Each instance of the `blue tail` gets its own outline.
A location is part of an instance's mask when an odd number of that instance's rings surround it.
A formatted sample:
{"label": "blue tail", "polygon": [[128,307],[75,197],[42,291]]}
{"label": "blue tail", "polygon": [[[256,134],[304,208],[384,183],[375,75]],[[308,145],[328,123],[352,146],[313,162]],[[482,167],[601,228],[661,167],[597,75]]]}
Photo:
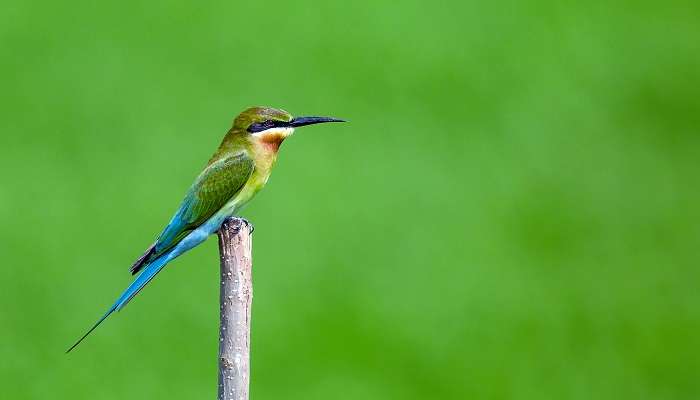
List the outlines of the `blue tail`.
{"label": "blue tail", "polygon": [[169,252],[156,259],[152,263],[145,267],[143,271],[134,281],[122,294],[117,300],[113,306],[115,311],[119,311],[125,307],[131,299],[137,295],[163,268],[171,259],[172,252]]}
{"label": "blue tail", "polygon": [[224,219],[228,216],[227,212],[220,212],[193,231],[184,238],[173,248],[152,261],[148,265],[143,268],[138,276],[109,309],[78,341],[65,352],[68,353],[79,344],[110,315],[115,311],[119,311],[149,283],[170,261],[201,243],[211,234],[217,231]]}
{"label": "blue tail", "polygon": [[111,314],[116,311],[120,311],[134,297],[154,278],[173,257],[173,252],[171,251],[158,258],[144,268],[142,272],[121,295],[117,300],[101,318],[71,347],[65,352],[67,353],[74,349],[79,344]]}

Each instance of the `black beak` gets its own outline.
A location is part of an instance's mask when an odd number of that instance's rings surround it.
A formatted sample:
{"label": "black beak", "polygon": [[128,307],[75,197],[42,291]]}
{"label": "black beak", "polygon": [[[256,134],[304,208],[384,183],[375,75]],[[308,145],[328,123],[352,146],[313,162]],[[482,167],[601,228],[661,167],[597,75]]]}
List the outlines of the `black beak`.
{"label": "black beak", "polygon": [[346,122],[346,121],[339,119],[328,117],[296,117],[289,122],[289,126],[294,127],[298,127],[315,124],[321,123],[336,122]]}

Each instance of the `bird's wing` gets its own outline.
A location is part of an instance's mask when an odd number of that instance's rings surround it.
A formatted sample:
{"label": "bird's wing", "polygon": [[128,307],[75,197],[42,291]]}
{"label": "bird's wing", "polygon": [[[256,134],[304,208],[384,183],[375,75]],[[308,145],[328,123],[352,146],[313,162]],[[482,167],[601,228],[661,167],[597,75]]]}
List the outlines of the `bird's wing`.
{"label": "bird's wing", "polygon": [[181,205],[166,227],[155,242],[134,264],[131,268],[131,273],[135,274],[150,262],[174,246],[190,232],[209,219],[212,215],[223,207],[246,183],[254,168],[254,162],[246,152],[240,152],[225,157],[210,164],[197,178],[188,191]]}

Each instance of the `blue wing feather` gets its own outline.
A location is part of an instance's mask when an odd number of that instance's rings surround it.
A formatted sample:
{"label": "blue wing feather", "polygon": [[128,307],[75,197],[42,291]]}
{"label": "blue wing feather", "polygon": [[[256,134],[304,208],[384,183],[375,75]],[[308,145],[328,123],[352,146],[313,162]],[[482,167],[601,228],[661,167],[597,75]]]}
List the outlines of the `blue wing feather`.
{"label": "blue wing feather", "polygon": [[248,179],[254,168],[253,161],[246,152],[240,152],[220,159],[210,164],[197,178],[188,191],[180,206],[156,241],[131,267],[132,274],[136,274],[151,261],[157,258],[173,247],[192,231],[209,218],[240,190]]}
{"label": "blue wing feather", "polygon": [[[66,351],[69,352],[79,344],[111,314],[122,309],[173,259],[199,244],[218,229],[218,225],[226,216],[216,212],[243,187],[253,170],[254,165],[247,153],[241,152],[224,158],[209,165],[200,175],[190,189],[178,210],[153,245],[131,266],[134,274],[142,271],[101,318],[72,346]],[[211,218],[216,214],[217,218]]]}

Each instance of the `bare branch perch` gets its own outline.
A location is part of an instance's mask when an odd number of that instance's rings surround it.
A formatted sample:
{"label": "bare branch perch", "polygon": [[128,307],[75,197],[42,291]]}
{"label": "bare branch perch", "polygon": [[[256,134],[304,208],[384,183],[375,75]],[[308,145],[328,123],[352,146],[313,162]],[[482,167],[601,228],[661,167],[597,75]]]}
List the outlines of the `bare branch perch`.
{"label": "bare branch perch", "polygon": [[251,313],[253,289],[252,284],[252,236],[247,221],[239,218],[230,218],[223,223],[218,233],[219,241],[221,274],[219,352],[218,400],[249,400],[250,359],[250,337]]}

